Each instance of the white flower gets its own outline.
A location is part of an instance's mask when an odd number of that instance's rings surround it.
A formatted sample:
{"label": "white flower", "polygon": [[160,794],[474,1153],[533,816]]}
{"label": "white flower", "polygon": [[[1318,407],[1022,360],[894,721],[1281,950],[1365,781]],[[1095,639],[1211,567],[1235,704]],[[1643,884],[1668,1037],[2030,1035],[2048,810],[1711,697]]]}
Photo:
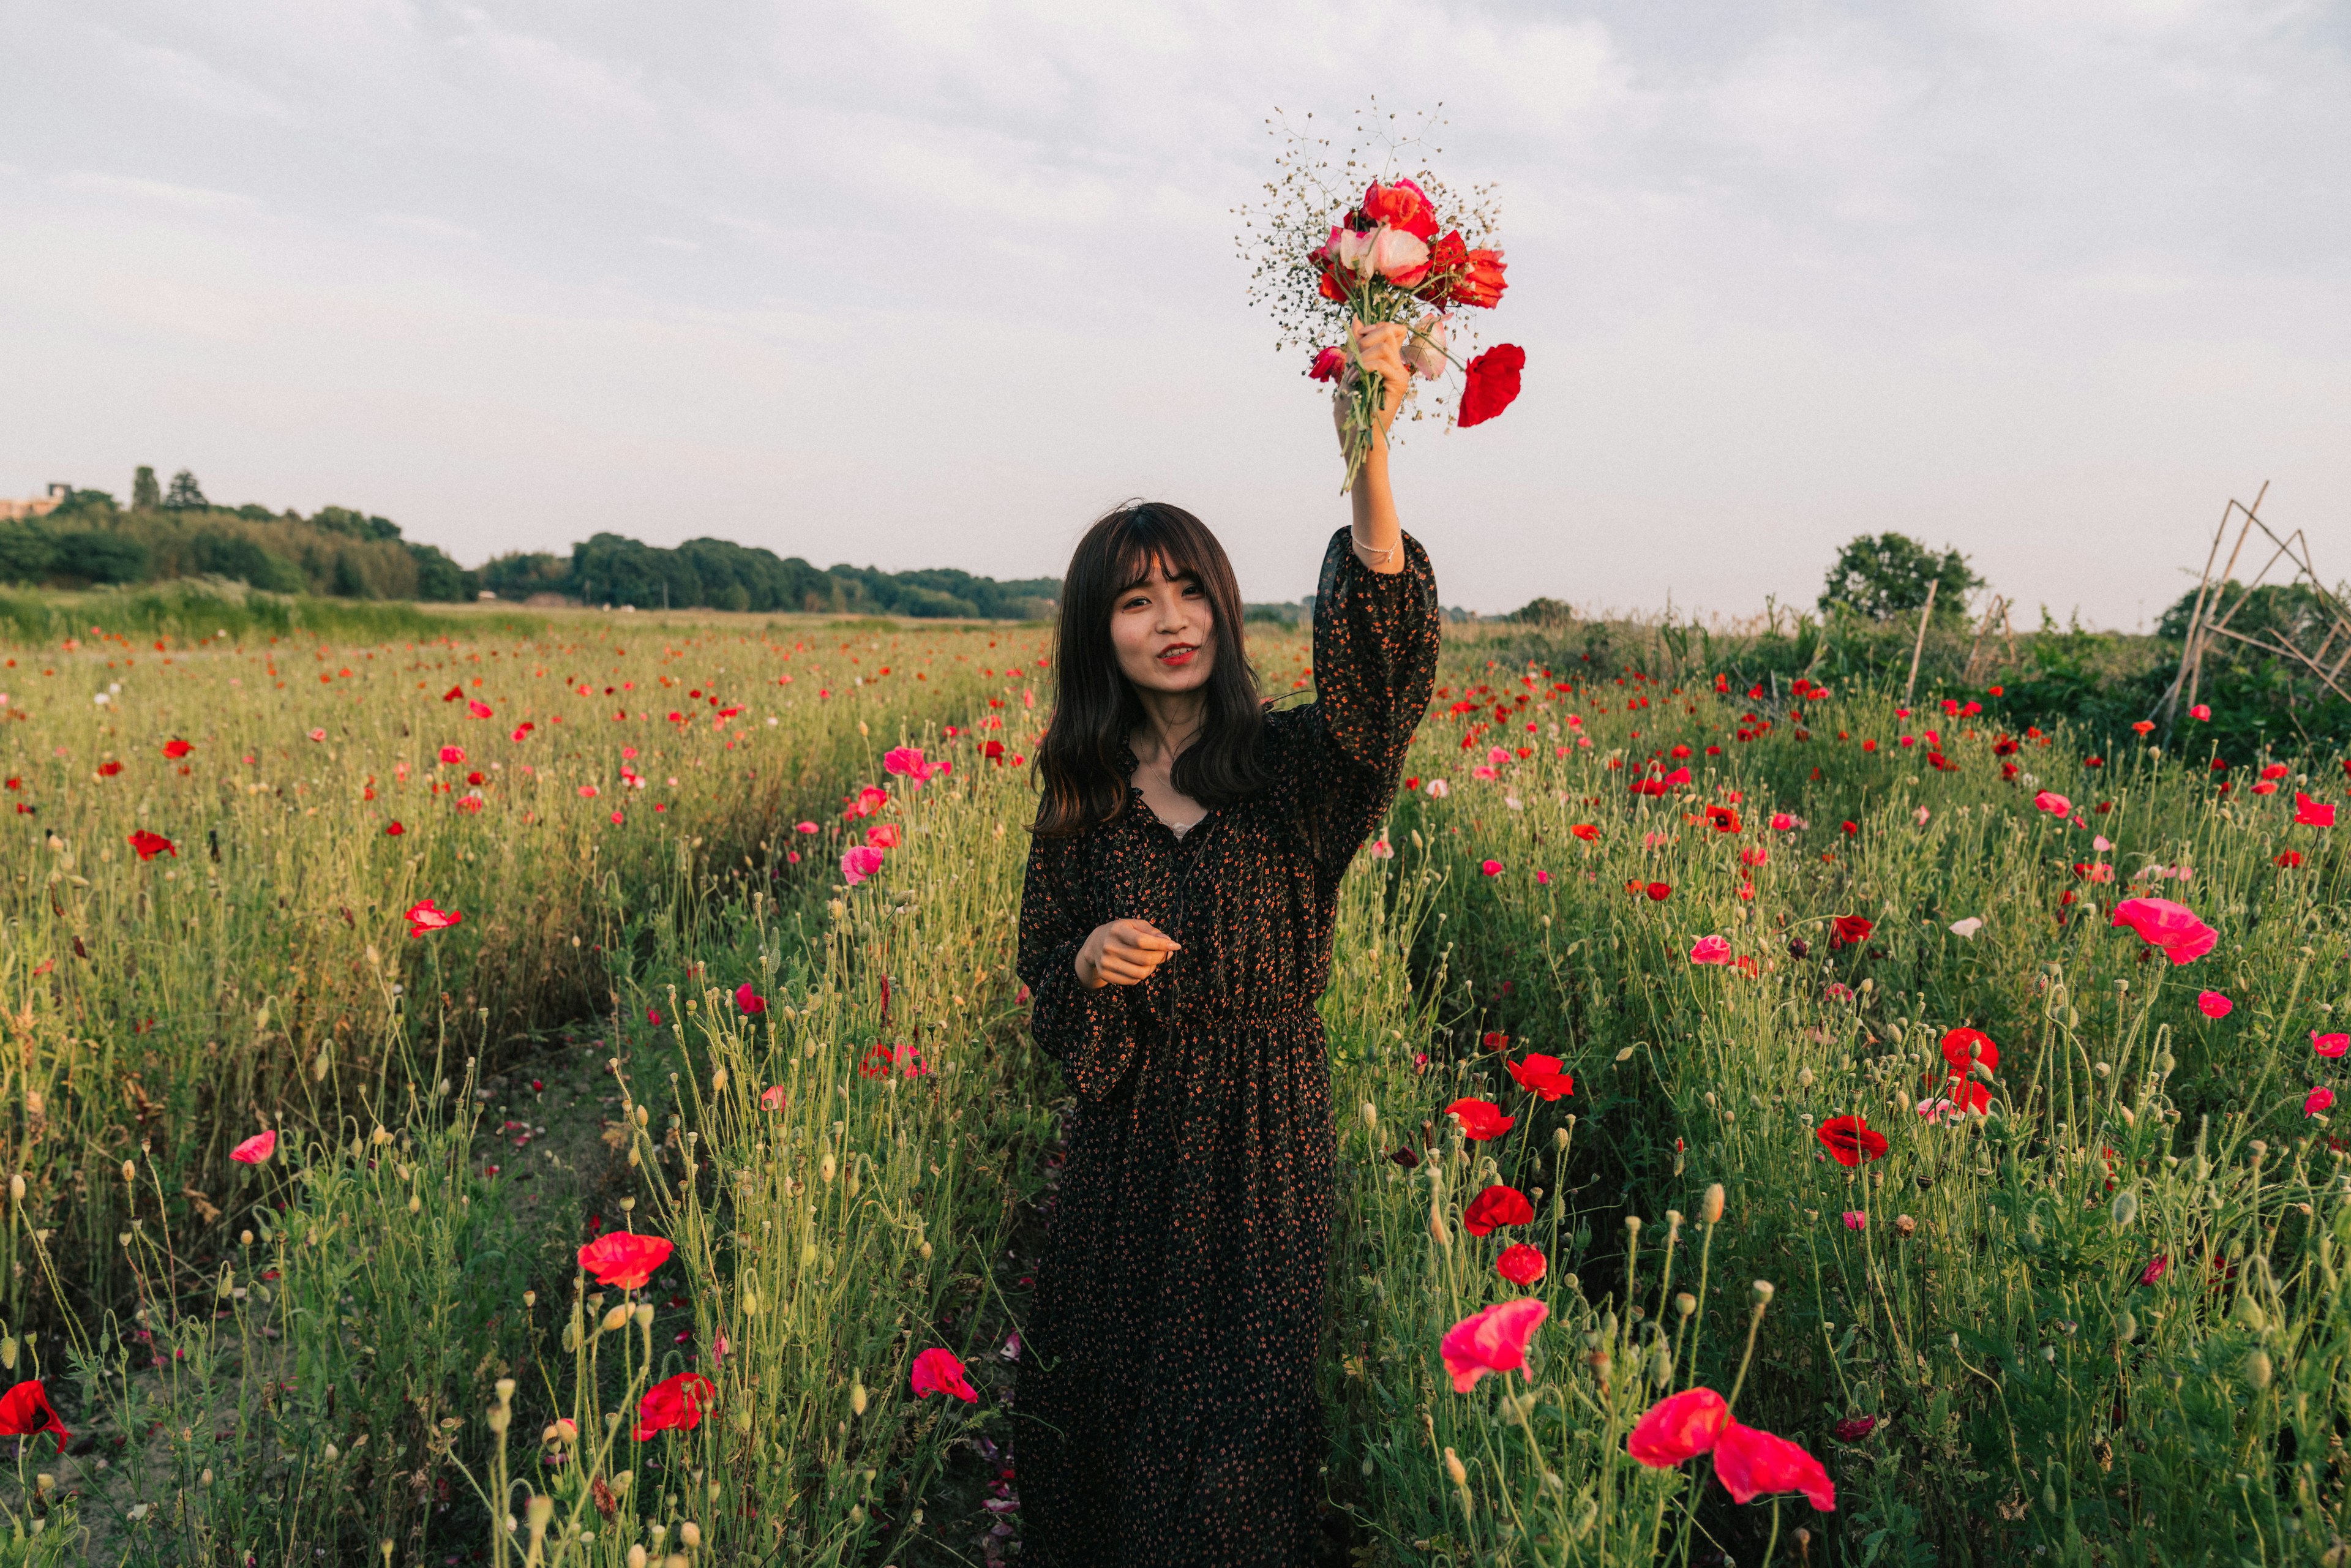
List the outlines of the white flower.
{"label": "white flower", "polygon": [[1387,840],[1381,838],[1374,843],[1370,851],[1371,857],[1375,860],[1384,860],[1393,859],[1395,852],[1393,847]]}
{"label": "white flower", "polygon": [[1970,939],[1986,923],[1980,917],[1967,917],[1951,925],[1949,929],[1954,934],[1963,938]]}
{"label": "white flower", "polygon": [[1424,788],[1426,794],[1433,798],[1439,799],[1446,798],[1449,793],[1449,786],[1444,779],[1436,779],[1428,781]]}
{"label": "white flower", "polygon": [[1448,362],[1445,351],[1447,344],[1447,320],[1441,314],[1431,313],[1412,325],[1413,335],[1403,350],[1403,357],[1410,370],[1426,378],[1433,380],[1444,375]]}

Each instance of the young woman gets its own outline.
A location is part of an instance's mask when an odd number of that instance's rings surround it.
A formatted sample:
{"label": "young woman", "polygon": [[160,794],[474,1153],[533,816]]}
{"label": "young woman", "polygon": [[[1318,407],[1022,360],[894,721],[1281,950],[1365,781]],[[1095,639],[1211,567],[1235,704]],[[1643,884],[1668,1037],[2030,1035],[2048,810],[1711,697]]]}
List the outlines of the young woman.
{"label": "young woman", "polygon": [[1245,659],[1238,590],[1224,551],[1197,518],[1164,503],[1132,505],[1099,520],[1078,545],[1065,581],[1057,646],[1057,706],[1038,757],[1042,797],[1024,890],[1018,970],[1034,993],[1033,1036],[1061,1064],[1080,1103],[1020,1361],[1016,1453],[1028,1561],[1052,1568],[1289,1564],[1311,1562],[1323,1452],[1314,1375],[1332,1192],[1332,1133],[1318,997],[1327,984],[1339,881],[1391,803],[1407,746],[1428,702],[1439,643],[1436,590],[1425,552],[1401,533],[1389,487],[1385,429],[1407,386],[1401,327],[1359,329],[1359,362],[1385,383],[1379,436],[1353,491],[1353,524],[1332,538],[1314,605],[1314,703],[1267,712]]}

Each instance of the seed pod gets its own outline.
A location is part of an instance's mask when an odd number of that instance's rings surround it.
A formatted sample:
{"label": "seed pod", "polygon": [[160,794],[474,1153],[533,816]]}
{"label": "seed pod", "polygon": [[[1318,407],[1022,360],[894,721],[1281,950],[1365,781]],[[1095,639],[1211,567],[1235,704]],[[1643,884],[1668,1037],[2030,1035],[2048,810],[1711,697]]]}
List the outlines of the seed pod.
{"label": "seed pod", "polygon": [[1687,1291],[1676,1293],[1674,1303],[1678,1315],[1687,1318],[1696,1312],[1697,1304],[1694,1295]]}

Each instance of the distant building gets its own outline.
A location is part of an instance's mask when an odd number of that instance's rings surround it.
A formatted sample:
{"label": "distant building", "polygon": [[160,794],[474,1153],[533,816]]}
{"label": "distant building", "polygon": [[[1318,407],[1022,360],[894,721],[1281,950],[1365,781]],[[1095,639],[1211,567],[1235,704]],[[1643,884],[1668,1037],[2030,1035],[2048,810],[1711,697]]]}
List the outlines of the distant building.
{"label": "distant building", "polygon": [[22,500],[0,500],[0,521],[26,520],[49,515],[72,496],[73,487],[70,484],[52,483],[47,486],[47,493],[44,497]]}

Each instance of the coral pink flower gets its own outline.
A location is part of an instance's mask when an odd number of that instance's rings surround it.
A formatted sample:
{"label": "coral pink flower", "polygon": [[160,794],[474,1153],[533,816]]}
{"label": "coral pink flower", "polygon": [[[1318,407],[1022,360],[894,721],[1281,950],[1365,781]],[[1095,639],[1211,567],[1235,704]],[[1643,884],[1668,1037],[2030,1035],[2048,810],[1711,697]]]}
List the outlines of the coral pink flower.
{"label": "coral pink flower", "polygon": [[919,1398],[934,1393],[944,1393],[966,1403],[976,1404],[977,1396],[968,1383],[964,1364],[953,1353],[943,1348],[923,1350],[914,1359],[910,1380],[912,1391]]}
{"label": "coral pink flower", "polygon": [[849,885],[855,886],[879,872],[884,861],[884,850],[870,845],[857,845],[845,852],[840,862],[844,879]]}
{"label": "coral pink flower", "polygon": [[1548,1314],[1548,1305],[1538,1298],[1520,1298],[1492,1306],[1458,1322],[1443,1338],[1439,1353],[1457,1393],[1468,1393],[1485,1374],[1525,1370],[1525,1348]]}
{"label": "coral pink flower", "polygon": [[2331,1059],[2342,1057],[2351,1046],[2351,1034],[2338,1032],[2323,1034],[2314,1030],[2310,1036],[2314,1051],[2321,1057]]}
{"label": "coral pink flower", "polygon": [[274,1130],[267,1130],[246,1139],[238,1144],[231,1152],[230,1157],[235,1161],[250,1165],[258,1165],[271,1159],[278,1137]]}
{"label": "coral pink flower", "polygon": [[2303,1110],[2305,1117],[2314,1117],[2330,1108],[2335,1100],[2332,1090],[2323,1086],[2313,1089],[2304,1102]]}
{"label": "coral pink flower", "polygon": [[2318,802],[2297,789],[2294,821],[2298,824],[2330,828],[2335,824],[2335,808],[2333,804]]}
{"label": "coral pink flower", "polygon": [[1503,869],[1502,863],[1497,859],[1487,859],[1482,862],[1479,869],[1482,874],[1489,877],[1499,876]]}
{"label": "coral pink flower", "polygon": [[56,1435],[58,1454],[64,1452],[70,1435],[47,1396],[45,1386],[38,1379],[20,1382],[0,1395],[0,1435],[29,1436],[47,1432]]}
{"label": "coral pink flower", "polygon": [[2186,964],[2210,952],[2217,943],[2217,933],[2182,904],[2160,898],[2144,897],[2125,900],[2116,907],[2111,923],[2115,926],[2129,926],[2151,946],[2160,948],[2175,966]]}
{"label": "coral pink flower", "polygon": [[493,711],[489,706],[477,700],[473,700],[468,703],[469,716],[478,720],[492,717]]}
{"label": "coral pink flower", "polygon": [[1466,1136],[1472,1141],[1489,1141],[1508,1133],[1515,1124],[1515,1118],[1502,1114],[1495,1104],[1474,1098],[1462,1098],[1447,1106],[1447,1113],[1458,1119]]}
{"label": "coral pink flower", "polygon": [[601,1237],[578,1250],[579,1266],[605,1286],[627,1290],[640,1290],[674,1252],[674,1244],[664,1238],[615,1230]]}
{"label": "coral pink flower", "polygon": [[2072,809],[2072,804],[2066,797],[2049,790],[2041,790],[2035,794],[2033,804],[2037,810],[2062,818],[2067,816]]}
{"label": "coral pink flower", "polygon": [[2208,705],[2198,704],[2191,706],[2189,713],[2191,719],[2200,722],[2209,722],[2211,716],[2211,710]]}
{"label": "coral pink flower", "polygon": [[420,937],[428,932],[446,929],[461,923],[464,917],[460,911],[437,909],[433,900],[424,898],[403,912],[403,918],[409,923],[411,937]]}
{"label": "coral pink flower", "polygon": [[1538,1095],[1548,1103],[1573,1092],[1573,1078],[1562,1070],[1560,1059],[1541,1053],[1530,1053],[1522,1061],[1506,1062],[1507,1070],[1523,1090]]}
{"label": "coral pink flower", "polygon": [[2235,1004],[2230,998],[2220,992],[2207,989],[2199,993],[2197,998],[2197,1004],[2199,1009],[2206,1017],[2216,1019],[2227,1017],[2233,1010]]}
{"label": "coral pink flower", "polygon": [[1695,1387],[1662,1399],[1643,1415],[1627,1437],[1627,1453],[1638,1462],[1650,1468],[1669,1469],[1712,1449],[1729,1423],[1729,1409],[1721,1396],[1710,1388]]}
{"label": "coral pink flower", "polygon": [[1506,1248],[1496,1260],[1496,1270],[1501,1277],[1520,1287],[1532,1285],[1542,1278],[1547,1267],[1545,1257],[1538,1248],[1525,1243],[1518,1243]]}
{"label": "coral pink flower", "polygon": [[1693,965],[1728,965],[1731,956],[1731,950],[1727,939],[1719,935],[1711,935],[1698,940],[1690,950],[1687,956]]}
{"label": "coral pink flower", "polygon": [[1714,1445],[1715,1471],[1735,1500],[1744,1504],[1757,1496],[1801,1490],[1818,1511],[1833,1511],[1835,1507],[1834,1488],[1821,1463],[1793,1442],[1732,1422]]}
{"label": "coral pink flower", "polygon": [[456,766],[464,764],[466,759],[466,754],[461,747],[451,745],[441,747],[438,754],[439,761],[444,765]]}
{"label": "coral pink flower", "polygon": [[1335,346],[1328,346],[1319,350],[1308,372],[1310,378],[1318,382],[1336,382],[1346,369],[1346,356],[1343,350]]}
{"label": "coral pink flower", "polygon": [[739,1010],[747,1016],[758,1016],[764,1013],[767,1008],[766,1000],[757,994],[751,983],[747,981],[739,985],[735,994],[735,1001]]}
{"label": "coral pink flower", "polygon": [[780,1085],[773,1085],[764,1091],[760,1098],[761,1107],[771,1112],[778,1112],[785,1108],[788,1098],[787,1091]]}
{"label": "coral pink flower", "polygon": [[1464,1211],[1463,1227],[1473,1237],[1484,1237],[1496,1228],[1531,1223],[1534,1217],[1531,1206],[1523,1194],[1507,1186],[1496,1185],[1489,1186],[1474,1197]]}
{"label": "coral pink flower", "polygon": [[649,1387],[641,1402],[639,1418],[634,1433],[635,1440],[643,1443],[663,1430],[690,1430],[698,1426],[716,1390],[708,1378],[688,1371]]}
{"label": "coral pink flower", "polygon": [[1855,1210],[1844,1211],[1842,1218],[1845,1226],[1849,1230],[1859,1231],[1865,1229],[1867,1224],[1867,1216],[1865,1211]]}

